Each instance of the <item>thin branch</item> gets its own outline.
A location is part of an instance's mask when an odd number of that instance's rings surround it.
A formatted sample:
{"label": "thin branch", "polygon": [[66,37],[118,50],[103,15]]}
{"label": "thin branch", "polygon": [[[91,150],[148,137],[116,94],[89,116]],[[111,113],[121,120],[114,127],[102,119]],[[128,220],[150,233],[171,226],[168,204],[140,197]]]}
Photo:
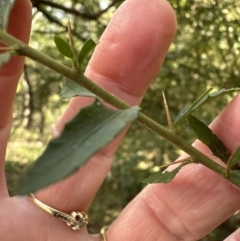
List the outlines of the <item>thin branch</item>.
{"label": "thin branch", "polygon": [[[86,77],[78,71],[71,69],[65,66],[46,55],[30,47],[26,44],[20,41],[2,30],[0,30],[0,39],[5,43],[10,46],[17,46],[16,51],[20,55],[26,56],[33,60],[38,62],[60,74],[74,81],[90,91],[108,103],[119,109],[128,109],[132,107],[123,101],[102,88]],[[240,183],[234,180],[229,180],[229,178],[225,176],[226,170],[220,165],[216,163],[208,157],[196,149],[187,142],[181,137],[169,130],[159,124],[147,116],[139,112],[138,122],[149,129],[163,137],[187,153],[191,156],[194,162],[198,162],[207,167],[224,178],[228,180],[240,188]]]}
{"label": "thin branch", "polygon": [[23,72],[24,74],[24,79],[26,83],[26,91],[27,93],[24,97],[24,102],[23,104],[24,108],[23,113],[24,111],[24,110],[29,109],[29,111],[25,116],[24,114],[24,118],[23,122],[26,122],[26,127],[29,128],[32,126],[32,113],[34,109],[33,98],[33,92],[30,80],[29,78],[28,69],[27,65],[25,63]]}
{"label": "thin branch", "polygon": [[48,34],[46,35],[52,34],[57,35],[64,34],[67,32],[65,30],[57,31],[48,31],[38,30],[34,30],[34,33],[39,34]]}
{"label": "thin branch", "polygon": [[37,8],[39,12],[40,12],[50,21],[64,28],[65,29],[67,29],[66,26],[65,26],[59,21],[50,14],[45,9],[40,6],[35,7]]}
{"label": "thin branch", "polygon": [[[38,11],[40,11],[49,21],[54,23],[63,28],[64,28],[65,32],[69,30],[68,29],[67,26],[66,26],[59,21],[59,20],[55,18],[50,14],[43,8],[39,6],[38,8],[37,6]],[[73,35],[75,36],[84,42],[86,41],[86,38],[84,38],[76,32],[77,31],[72,30]]]}
{"label": "thin branch", "polygon": [[50,6],[54,8],[59,9],[65,12],[73,15],[78,16],[84,19],[93,20],[97,20],[102,14],[106,12],[113,6],[117,3],[123,1],[121,0],[113,0],[111,4],[104,9],[96,13],[87,13],[76,10],[74,8],[70,8],[63,6],[63,5],[52,2],[51,1],[41,0],[42,1],[38,1],[33,4],[35,6],[33,7],[39,8],[40,5],[45,5]]}

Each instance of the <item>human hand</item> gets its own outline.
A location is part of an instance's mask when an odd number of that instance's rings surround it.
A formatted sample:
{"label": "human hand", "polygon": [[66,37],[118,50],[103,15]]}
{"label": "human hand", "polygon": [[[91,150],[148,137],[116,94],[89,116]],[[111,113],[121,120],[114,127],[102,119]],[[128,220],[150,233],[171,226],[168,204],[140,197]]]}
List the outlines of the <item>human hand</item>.
{"label": "human hand", "polygon": [[[146,241],[165,240],[169,241],[180,240],[197,240],[204,236],[240,208],[240,193],[238,189],[216,174],[199,164],[200,165],[186,165],[171,183],[148,185],[123,211],[108,229],[107,236],[107,241]],[[175,16],[170,6],[163,0],[128,0],[119,8],[105,32],[102,36],[86,71],[86,75],[107,90],[132,105],[139,104],[148,86],[158,71],[164,59],[175,32],[176,25]],[[3,173],[5,151],[11,123],[11,108],[18,80],[22,71],[23,59],[17,57],[0,70],[0,95],[2,99],[0,106],[1,119],[0,124],[0,167],[2,171],[0,199],[1,214],[0,219],[0,227],[1,239],[5,241],[60,240],[99,241],[99,235],[89,235],[86,228],[74,232],[62,222],[44,212],[31,201],[30,197],[18,197],[10,198],[8,195]],[[73,175],[36,193],[36,197],[50,206],[67,213],[76,210],[87,211],[96,193],[108,172],[111,166],[114,154],[123,136],[123,134],[101,151]],[[237,96],[210,126],[230,150],[234,151],[240,142],[239,120],[237,107],[240,103],[240,96]],[[10,33],[24,41],[28,40],[30,28],[31,10],[28,0],[18,0],[14,8],[9,29]],[[85,98],[74,98],[57,124],[55,130],[56,135],[60,132],[65,122],[71,119],[79,109],[90,102]],[[207,150],[197,141],[195,146],[207,154]],[[228,240],[235,240],[232,235]]]}

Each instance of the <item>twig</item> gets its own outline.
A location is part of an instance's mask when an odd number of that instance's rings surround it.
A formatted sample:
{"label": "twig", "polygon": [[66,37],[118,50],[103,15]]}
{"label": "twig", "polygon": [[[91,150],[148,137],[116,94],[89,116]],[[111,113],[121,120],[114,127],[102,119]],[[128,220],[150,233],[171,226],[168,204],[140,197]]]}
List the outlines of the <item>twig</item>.
{"label": "twig", "polygon": [[[0,40],[1,40],[10,46],[18,46],[16,50],[19,54],[27,57],[38,62],[60,74],[74,81],[98,96],[99,97],[110,104],[119,109],[127,109],[131,107],[120,99],[113,95],[109,92],[105,90],[86,77],[78,71],[71,69],[65,66],[46,55],[34,49],[10,35],[0,29]],[[225,175],[226,171],[222,166],[216,163],[208,157],[193,147],[182,138],[173,132],[160,125],[150,118],[143,114],[139,112],[138,122],[166,139],[190,155],[192,159],[197,161],[208,168],[217,173],[224,178],[230,181],[237,186],[240,187],[240,183],[234,180],[229,180]]]}

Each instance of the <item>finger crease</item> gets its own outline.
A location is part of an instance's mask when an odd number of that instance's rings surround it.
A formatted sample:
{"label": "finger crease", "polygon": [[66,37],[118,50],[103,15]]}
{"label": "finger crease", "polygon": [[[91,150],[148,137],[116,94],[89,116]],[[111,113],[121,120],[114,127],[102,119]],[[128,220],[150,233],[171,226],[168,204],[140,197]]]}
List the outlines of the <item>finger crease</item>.
{"label": "finger crease", "polygon": [[172,209],[168,204],[164,202],[163,204],[166,208],[170,210],[170,212],[174,215],[176,220],[178,220],[178,221],[187,232],[183,232],[185,233],[189,233],[189,236],[193,238],[189,239],[186,239],[186,235],[183,236],[179,233],[175,231],[177,230],[171,229],[170,229],[168,225],[164,224],[166,223],[162,221],[161,217],[158,216],[151,205],[149,205],[149,203],[144,197],[144,202],[148,208],[148,209],[153,215],[151,216],[155,217],[156,220],[160,221],[161,225],[165,228],[166,231],[179,241],[193,240],[197,240],[195,237],[187,227],[179,218],[179,217],[175,211],[175,210]]}

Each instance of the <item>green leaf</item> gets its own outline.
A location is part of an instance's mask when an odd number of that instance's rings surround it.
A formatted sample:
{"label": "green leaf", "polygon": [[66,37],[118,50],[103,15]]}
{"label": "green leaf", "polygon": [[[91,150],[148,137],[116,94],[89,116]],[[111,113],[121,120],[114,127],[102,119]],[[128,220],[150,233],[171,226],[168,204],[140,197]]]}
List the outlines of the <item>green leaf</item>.
{"label": "green leaf", "polygon": [[10,52],[7,52],[0,54],[0,67],[5,63],[9,61],[11,57],[11,53]]}
{"label": "green leaf", "polygon": [[233,167],[240,162],[240,147],[238,147],[236,151],[234,153],[231,159],[231,167]]}
{"label": "green leaf", "polygon": [[228,94],[235,92],[239,92],[240,90],[240,88],[236,88],[226,89],[224,88],[216,92],[210,93],[209,95],[209,92],[214,88],[211,88],[205,92],[195,101],[191,104],[187,104],[180,112],[174,121],[174,126],[176,127],[190,114],[198,108],[204,104],[214,99],[222,96]]}
{"label": "green leaf", "polygon": [[239,183],[240,185],[240,170],[235,170],[230,172],[229,179],[235,183]]}
{"label": "green leaf", "polygon": [[169,172],[170,171],[166,171],[159,173],[157,173],[153,174],[146,179],[142,181],[147,184],[156,183],[167,183],[169,182],[175,177],[182,167],[190,163],[191,162],[185,162],[183,163],[173,170]]}
{"label": "green leaf", "polygon": [[193,130],[197,135],[198,139],[208,146],[214,155],[218,157],[226,164],[230,156],[230,152],[228,150],[222,142],[212,131],[212,130],[201,121],[199,120],[195,117],[191,115],[188,115],[187,118],[189,124]]}
{"label": "green leaf", "polygon": [[71,47],[68,42],[65,41],[65,40],[58,36],[54,36],[54,41],[59,52],[65,56],[69,58],[73,59],[73,52],[71,48]]}
{"label": "green leaf", "polygon": [[95,48],[96,44],[92,39],[88,39],[84,44],[81,49],[78,55],[78,62],[81,67],[81,65],[82,63],[89,53]]}
{"label": "green leaf", "polygon": [[92,105],[82,109],[70,122],[66,124],[62,133],[58,138],[51,140],[43,154],[38,158],[34,166],[27,174],[18,187],[17,194],[22,195],[29,194],[60,180],[70,175],[79,169],[79,167],[88,161],[90,157],[113,140],[127,125],[138,117],[140,107],[133,107],[122,111],[109,109],[102,105],[100,101],[95,101]]}
{"label": "green leaf", "polygon": [[198,107],[201,106],[197,103],[202,102],[202,101],[208,94],[213,88],[208,89],[206,92],[205,92],[195,101],[191,104],[187,104],[180,112],[174,121],[175,128],[178,124],[180,124],[190,113],[191,115],[191,112],[197,108],[194,107]]}
{"label": "green leaf", "polygon": [[5,30],[7,29],[9,19],[11,10],[15,3],[15,0],[0,0],[0,29]]}
{"label": "green leaf", "polygon": [[63,81],[61,96],[61,98],[65,99],[67,98],[71,98],[77,96],[91,97],[95,97],[97,96],[86,89],[75,82],[69,79],[65,78]]}

